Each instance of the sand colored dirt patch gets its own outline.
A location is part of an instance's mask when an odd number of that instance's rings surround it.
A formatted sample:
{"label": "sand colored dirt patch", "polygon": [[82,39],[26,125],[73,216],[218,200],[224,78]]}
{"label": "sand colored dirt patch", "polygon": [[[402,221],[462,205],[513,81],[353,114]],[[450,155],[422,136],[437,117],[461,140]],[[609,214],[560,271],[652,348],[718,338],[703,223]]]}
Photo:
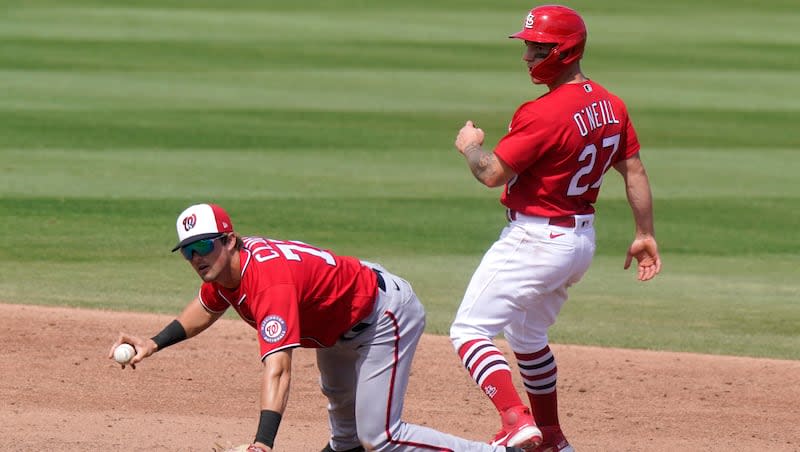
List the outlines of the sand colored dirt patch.
{"label": "sand colored dirt patch", "polygon": [[[229,446],[251,441],[257,424],[260,367],[255,331],[241,321],[224,319],[199,336],[158,353],[131,371],[106,358],[110,346],[120,331],[152,336],[171,320],[171,316],[0,304],[0,450],[23,451],[56,450],[75,451],[212,451],[216,445]],[[577,451],[800,451],[800,362],[557,345],[552,346],[558,360],[562,425]],[[463,370],[446,337],[424,336],[415,359],[405,410],[405,420],[477,440],[488,440],[500,425],[493,408]],[[295,352],[294,377],[289,406],[276,441],[276,451],[317,452],[327,441],[326,403],[317,386],[317,372],[312,349]]]}

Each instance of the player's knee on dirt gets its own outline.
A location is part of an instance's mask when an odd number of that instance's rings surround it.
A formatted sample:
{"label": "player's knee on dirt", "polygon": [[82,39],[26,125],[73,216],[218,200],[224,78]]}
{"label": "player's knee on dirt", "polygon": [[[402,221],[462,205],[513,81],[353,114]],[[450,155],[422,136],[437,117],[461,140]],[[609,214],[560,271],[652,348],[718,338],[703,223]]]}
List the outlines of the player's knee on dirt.
{"label": "player's knee on dirt", "polygon": [[371,435],[368,433],[362,433],[359,429],[359,439],[362,444],[365,448],[365,450],[378,452],[390,449],[389,448],[389,441],[387,437],[385,431],[377,432]]}

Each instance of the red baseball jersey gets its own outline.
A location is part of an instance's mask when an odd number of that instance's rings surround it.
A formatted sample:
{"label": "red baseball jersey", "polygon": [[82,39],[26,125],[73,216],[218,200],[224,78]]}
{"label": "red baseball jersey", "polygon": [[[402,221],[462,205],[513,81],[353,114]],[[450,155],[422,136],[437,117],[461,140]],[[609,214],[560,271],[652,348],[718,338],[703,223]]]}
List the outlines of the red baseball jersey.
{"label": "red baseball jersey", "polygon": [[500,201],[508,208],[527,215],[550,217],[578,214],[590,214],[594,212],[593,204],[597,198],[604,173],[615,163],[633,156],[639,151],[640,146],[625,105],[622,100],[592,80],[583,83],[562,85],[535,100],[524,104],[518,108],[511,121],[508,134],[500,140],[494,151],[495,155],[517,173],[506,185]]}
{"label": "red baseball jersey", "polygon": [[229,290],[213,282],[202,283],[199,300],[207,310],[214,313],[221,313],[231,305],[245,321],[258,330],[262,358],[275,351],[296,347],[318,348],[331,346],[347,331],[372,312],[377,292],[377,281],[375,272],[355,258],[337,255],[301,242],[275,240],[257,237],[246,237],[240,254],[241,270],[241,281],[237,290]]}

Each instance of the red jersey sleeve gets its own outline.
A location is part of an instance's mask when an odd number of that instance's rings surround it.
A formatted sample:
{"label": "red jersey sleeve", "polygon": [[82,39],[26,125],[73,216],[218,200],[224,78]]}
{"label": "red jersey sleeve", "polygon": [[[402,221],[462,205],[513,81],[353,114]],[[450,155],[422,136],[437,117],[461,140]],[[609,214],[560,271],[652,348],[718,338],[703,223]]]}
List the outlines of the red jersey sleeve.
{"label": "red jersey sleeve", "polygon": [[[639,152],[641,147],[635,130],[632,121],[628,120],[625,129],[625,143],[626,147],[624,151],[620,156],[620,160],[624,160],[629,158],[633,156]],[[625,116],[627,119],[627,112]]]}
{"label": "red jersey sleeve", "polygon": [[253,306],[253,312],[258,328],[258,338],[261,354],[261,359],[278,350],[302,346],[300,340],[301,335],[297,293],[297,288],[291,284],[278,284],[260,292],[248,302]]}
{"label": "red jersey sleeve", "polygon": [[201,303],[207,311],[217,314],[225,311],[230,305],[230,304],[216,289],[211,283],[202,283],[198,296]]}
{"label": "red jersey sleeve", "polygon": [[548,128],[536,125],[540,119],[527,108],[525,103],[517,110],[512,119],[508,132],[498,143],[494,151],[495,155],[513,170],[517,174],[521,173],[536,161],[547,147]]}

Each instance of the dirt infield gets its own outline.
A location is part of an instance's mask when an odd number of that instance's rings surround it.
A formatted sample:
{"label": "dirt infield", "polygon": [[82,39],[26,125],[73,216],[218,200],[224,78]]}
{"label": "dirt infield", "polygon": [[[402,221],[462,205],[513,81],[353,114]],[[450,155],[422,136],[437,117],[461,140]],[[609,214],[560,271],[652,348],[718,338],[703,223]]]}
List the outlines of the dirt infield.
{"label": "dirt infield", "polygon": [[[241,321],[223,319],[198,337],[168,349],[143,362],[135,371],[123,370],[105,355],[120,330],[143,335],[154,334],[173,317],[155,315],[0,304],[0,450],[23,451],[55,450],[76,451],[212,451],[215,447],[248,443],[256,428],[259,372],[258,349],[254,331]],[[562,425],[577,451],[800,451],[800,362],[553,345],[559,364]],[[498,420],[489,402],[467,377],[445,337],[424,336],[416,356],[405,408],[405,419],[473,439],[486,441],[498,428]],[[299,350],[295,355],[294,378],[289,406],[276,441],[276,451],[317,452],[328,439],[324,397],[318,392],[313,350]]]}

